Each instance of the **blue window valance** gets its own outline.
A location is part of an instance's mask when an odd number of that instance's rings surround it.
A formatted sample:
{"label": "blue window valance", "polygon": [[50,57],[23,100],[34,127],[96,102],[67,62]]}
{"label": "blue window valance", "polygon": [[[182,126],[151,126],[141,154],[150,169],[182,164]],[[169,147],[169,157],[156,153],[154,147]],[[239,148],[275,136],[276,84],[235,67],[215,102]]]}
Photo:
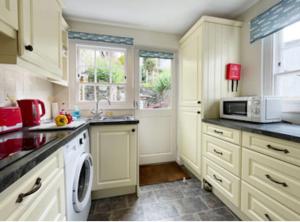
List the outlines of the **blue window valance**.
{"label": "blue window valance", "polygon": [[280,2],[269,9],[255,18],[251,20],[250,31],[250,42],[252,43],[256,41],[272,34],[300,20],[300,0],[281,0]]}
{"label": "blue window valance", "polygon": [[133,45],[134,39],[129,37],[121,37],[117,36],[105,35],[91,33],[79,32],[69,31],[68,34],[68,38],[71,39],[85,40],[92,41],[96,41],[108,43],[118,44],[129,45]]}
{"label": "blue window valance", "polygon": [[168,52],[156,51],[140,50],[139,52],[139,56],[142,57],[148,58],[152,58],[169,59],[174,59],[174,53]]}

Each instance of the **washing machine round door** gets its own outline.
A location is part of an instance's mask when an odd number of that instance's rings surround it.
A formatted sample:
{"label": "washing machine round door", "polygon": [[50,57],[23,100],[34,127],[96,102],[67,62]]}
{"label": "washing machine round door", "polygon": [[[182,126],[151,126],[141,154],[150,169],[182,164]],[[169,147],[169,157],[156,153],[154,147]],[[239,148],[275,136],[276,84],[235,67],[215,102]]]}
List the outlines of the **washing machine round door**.
{"label": "washing machine round door", "polygon": [[76,170],[75,177],[73,185],[73,205],[76,212],[80,212],[86,207],[89,202],[90,197],[91,193],[93,176],[92,159],[91,155],[88,153],[83,153],[80,157],[78,161],[78,164]]}

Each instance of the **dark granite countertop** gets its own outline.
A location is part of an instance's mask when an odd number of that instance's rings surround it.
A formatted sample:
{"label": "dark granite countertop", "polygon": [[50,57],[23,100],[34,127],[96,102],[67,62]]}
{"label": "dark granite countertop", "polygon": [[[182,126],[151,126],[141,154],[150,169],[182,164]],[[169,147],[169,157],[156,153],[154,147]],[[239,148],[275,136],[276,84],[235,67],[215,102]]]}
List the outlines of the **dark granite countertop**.
{"label": "dark granite countertop", "polygon": [[287,123],[282,122],[278,123],[265,123],[265,124],[246,122],[233,120],[221,119],[203,119],[202,121],[206,123],[209,123],[226,127],[236,129],[253,133],[260,134],[277,138],[291,141],[300,143],[300,125],[298,125]]}
{"label": "dark granite countertop", "polygon": [[[81,126],[77,128],[72,130],[42,131],[30,131],[24,128],[22,131],[23,134],[27,136],[32,136],[36,135],[41,134],[55,138],[40,148],[36,150],[8,165],[1,168],[0,173],[0,193],[3,191],[20,178],[40,163],[75,137],[84,130],[89,128],[89,126],[104,125],[119,125],[138,124],[140,120],[134,119],[128,120],[87,120],[87,122]],[[5,140],[6,137],[8,137],[15,132],[0,135],[0,139]]]}

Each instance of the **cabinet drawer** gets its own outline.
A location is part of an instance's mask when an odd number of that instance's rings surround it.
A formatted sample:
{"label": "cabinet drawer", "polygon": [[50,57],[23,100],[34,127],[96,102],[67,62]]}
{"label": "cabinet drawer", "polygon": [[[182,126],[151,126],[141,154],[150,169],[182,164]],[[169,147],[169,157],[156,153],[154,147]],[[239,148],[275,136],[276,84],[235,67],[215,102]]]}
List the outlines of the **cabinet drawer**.
{"label": "cabinet drawer", "polygon": [[234,174],[238,176],[240,175],[240,154],[241,150],[240,146],[232,144],[216,138],[207,135],[203,135],[202,141],[203,147],[204,156],[213,161],[222,167]]}
{"label": "cabinet drawer", "polygon": [[41,193],[24,213],[20,218],[9,218],[10,220],[14,220],[18,219],[22,221],[60,221],[64,220],[65,216],[65,206],[64,177],[64,173],[63,169],[60,169],[53,179],[48,184],[46,189]]}
{"label": "cabinet drawer", "polygon": [[204,158],[203,165],[203,176],[206,180],[212,184],[214,189],[216,189],[220,192],[230,201],[236,206],[239,207],[240,197],[240,179],[222,168],[206,158]]}
{"label": "cabinet drawer", "polygon": [[[63,156],[62,149],[59,150],[50,156],[50,157],[38,165],[9,187],[4,191],[0,195],[0,220],[6,220],[8,219],[13,220],[17,220],[36,200],[45,190],[48,185],[59,172],[63,167]],[[34,193],[28,196],[24,197],[22,202],[18,203],[16,201],[19,195],[19,194],[28,192],[32,189],[37,180],[37,178],[41,178],[41,187]],[[8,218],[13,217],[14,218]]]}
{"label": "cabinet drawer", "polygon": [[243,146],[248,148],[268,155],[287,162],[300,166],[300,144],[271,137],[254,134],[245,132],[243,132],[242,138],[242,142]]}
{"label": "cabinet drawer", "polygon": [[298,213],[300,212],[300,167],[295,166],[284,162],[250,150],[243,149],[242,154],[242,178],[247,182],[270,196],[288,207]]}
{"label": "cabinet drawer", "polygon": [[240,139],[241,135],[241,131],[229,128],[227,128],[215,125],[204,123],[203,126],[203,132],[207,134],[224,140],[235,144],[240,145],[241,144]]}
{"label": "cabinet drawer", "polygon": [[296,221],[300,220],[300,215],[291,210],[270,197],[258,190],[244,182],[242,182],[241,203],[241,208],[242,212],[246,214],[250,219],[257,221],[259,220],[264,221],[268,220],[277,221],[293,220]]}

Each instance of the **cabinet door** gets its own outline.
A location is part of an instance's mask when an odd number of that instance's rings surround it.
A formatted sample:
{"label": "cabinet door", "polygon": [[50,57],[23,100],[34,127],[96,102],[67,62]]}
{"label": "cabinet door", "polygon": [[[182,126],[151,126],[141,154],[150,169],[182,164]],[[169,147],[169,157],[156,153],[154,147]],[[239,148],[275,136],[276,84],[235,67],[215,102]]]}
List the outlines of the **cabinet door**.
{"label": "cabinet door", "polygon": [[188,166],[194,170],[198,175],[201,175],[201,116],[198,109],[191,107],[193,108],[180,108],[178,116],[179,120],[178,139],[178,144],[180,152],[181,157]]}
{"label": "cabinet door", "polygon": [[199,51],[200,43],[200,31],[196,31],[181,45],[180,52],[180,64],[181,70],[180,68],[179,83],[180,91],[179,95],[180,97],[179,102],[180,106],[197,106],[198,102],[201,102],[201,85],[200,64],[201,66],[200,59],[200,49]]}
{"label": "cabinet door", "polygon": [[22,59],[41,67],[56,75],[62,75],[61,64],[61,26],[61,15],[62,15],[60,3],[56,0],[45,0],[41,1],[37,0],[20,0],[20,20],[21,24],[20,25],[19,48]]}
{"label": "cabinet door", "polygon": [[0,3],[0,20],[3,22],[7,25],[16,30],[18,29],[18,9],[17,0],[1,0]]}
{"label": "cabinet door", "polygon": [[91,150],[94,164],[94,173],[93,190],[97,190],[127,186],[138,184],[137,183],[137,127],[133,125],[128,125],[126,126],[109,126],[93,127],[91,132],[92,144]]}

